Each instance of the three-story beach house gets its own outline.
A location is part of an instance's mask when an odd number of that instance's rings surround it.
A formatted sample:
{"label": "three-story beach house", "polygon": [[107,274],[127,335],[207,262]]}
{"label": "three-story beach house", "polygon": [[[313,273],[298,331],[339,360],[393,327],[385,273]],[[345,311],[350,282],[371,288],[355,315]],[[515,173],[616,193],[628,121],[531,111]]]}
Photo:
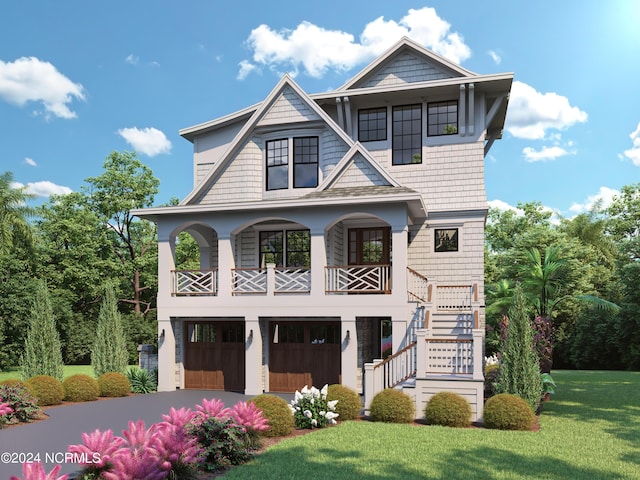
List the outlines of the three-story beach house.
{"label": "three-story beach house", "polygon": [[[193,146],[194,189],[178,206],[141,209],[134,213],[158,224],[158,273],[159,391],[183,388],[234,390],[252,394],[293,391],[307,385],[344,384],[364,394],[366,405],[377,391],[392,385],[414,397],[419,413],[431,394],[445,389],[466,395],[473,407],[475,420],[482,416],[484,324],[483,237],[487,208],[484,180],[484,159],[494,140],[501,138],[513,74],[507,73],[480,75],[465,69],[405,38],[336,90],[309,95],[286,74],[262,102],[226,116],[179,131]],[[187,231],[199,245],[200,268],[186,270],[176,263],[176,237]]]}

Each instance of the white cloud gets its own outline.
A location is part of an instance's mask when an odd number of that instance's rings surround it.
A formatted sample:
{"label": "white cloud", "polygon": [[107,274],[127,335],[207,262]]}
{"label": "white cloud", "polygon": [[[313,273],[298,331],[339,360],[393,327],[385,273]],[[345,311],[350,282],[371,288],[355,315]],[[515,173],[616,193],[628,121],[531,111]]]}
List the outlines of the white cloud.
{"label": "white cloud", "polygon": [[136,127],[126,128],[118,130],[118,134],[137,151],[151,157],[161,154],[170,152],[172,145],[163,132],[155,128],[146,128],[140,129]]}
{"label": "white cloud", "polygon": [[130,64],[133,65],[138,65],[139,63],[139,57],[136,56],[132,54],[130,54],[125,58],[125,62]]}
{"label": "white cloud", "polygon": [[633,147],[630,149],[624,151],[624,156],[625,156],[632,161],[635,166],[640,166],[640,122],[635,130],[629,136],[632,141]]}
{"label": "white cloud", "polygon": [[506,211],[511,210],[516,212],[521,215],[523,211],[505,202],[501,200],[497,199],[496,200],[492,200],[488,202],[489,207],[498,209],[498,210],[502,211]]}
{"label": "white cloud", "polygon": [[557,146],[548,147],[544,146],[538,151],[531,147],[525,147],[522,152],[527,162],[536,162],[554,160],[559,157],[571,154],[575,154],[575,152],[570,152],[561,147]]}
{"label": "white cloud", "polygon": [[498,65],[501,63],[501,57],[496,51],[492,50],[488,51],[489,56],[491,57],[494,62]]}
{"label": "white cloud", "polygon": [[22,106],[29,102],[42,102],[47,116],[53,115],[57,117],[68,119],[77,117],[76,113],[69,109],[69,105],[74,99],[85,100],[84,88],[81,84],[73,82],[57,70],[55,66],[48,62],[42,61],[34,57],[22,57],[13,62],[4,62],[0,59],[0,98],[15,105]]}
{"label": "white cloud", "polygon": [[65,195],[73,192],[69,187],[61,186],[49,181],[40,181],[36,182],[30,182],[25,185],[16,181],[12,185],[13,188],[21,188],[26,186],[26,192],[39,197],[49,197],[52,195]]}
{"label": "white cloud", "polygon": [[[357,42],[351,33],[335,30],[328,30],[306,21],[302,22],[294,30],[284,29],[277,31],[263,24],[252,30],[246,42],[253,53],[253,63],[246,60],[240,63],[241,70],[237,77],[241,79],[260,65],[276,71],[287,70],[294,76],[302,69],[309,76],[320,78],[329,70],[346,71],[375,57],[390,47],[402,37],[406,36],[457,63],[461,62],[470,57],[471,52],[460,34],[451,31],[451,25],[439,17],[433,8],[426,7],[419,9],[410,9],[407,14],[397,22],[380,17],[367,24]],[[248,70],[250,64],[254,69]]]}
{"label": "white cloud", "polygon": [[35,167],[37,167],[37,163],[31,158],[27,157],[25,157],[24,162],[26,164]]}
{"label": "white cloud", "polygon": [[237,78],[239,80],[243,80],[253,71],[257,68],[257,67],[246,60],[244,60],[239,63],[240,69],[238,73]]}
{"label": "white cloud", "polygon": [[573,203],[569,210],[577,214],[589,211],[597,202],[601,201],[601,208],[607,208],[612,202],[614,197],[620,195],[620,191],[606,187],[602,186],[597,194],[586,197],[588,198],[582,203]]}
{"label": "white cloud", "polygon": [[564,130],[578,123],[585,123],[588,117],[586,113],[575,106],[571,106],[567,98],[552,92],[540,93],[532,87],[520,81],[513,81],[505,127],[514,137],[529,139],[544,139],[549,130]]}

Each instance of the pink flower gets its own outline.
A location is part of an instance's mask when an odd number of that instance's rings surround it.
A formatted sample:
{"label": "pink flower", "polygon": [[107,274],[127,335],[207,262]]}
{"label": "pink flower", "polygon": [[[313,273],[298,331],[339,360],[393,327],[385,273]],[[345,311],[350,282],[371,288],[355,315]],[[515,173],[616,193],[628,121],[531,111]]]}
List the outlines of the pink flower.
{"label": "pink flower", "polygon": [[0,403],[0,417],[7,415],[13,412],[13,409],[6,403]]}
{"label": "pink flower", "polygon": [[[68,480],[68,475],[56,476],[61,468],[59,465],[54,467],[49,474],[46,473],[41,463],[25,463],[22,470],[23,480]],[[13,475],[9,480],[21,480],[21,479]]]}
{"label": "pink flower", "polygon": [[114,437],[112,431],[108,430],[103,432],[97,429],[92,434],[82,433],[83,444],[73,445],[69,446],[68,451],[71,453],[78,454],[82,457],[87,459],[87,463],[82,464],[98,468],[102,468],[109,463],[114,455],[124,445],[125,441],[120,437]]}
{"label": "pink flower", "polygon": [[269,427],[268,419],[265,418],[261,409],[257,407],[254,403],[249,403],[240,401],[230,410],[230,415],[237,425],[256,431],[263,431],[268,429]]}
{"label": "pink flower", "polygon": [[203,398],[201,405],[196,405],[197,413],[206,418],[214,417],[221,419],[228,418],[230,411],[228,408],[225,408],[224,404],[221,400],[217,399],[207,400]]}
{"label": "pink flower", "polygon": [[195,415],[193,411],[184,407],[177,411],[173,406],[170,411],[169,415],[162,415],[163,419],[168,423],[177,427],[182,428],[186,425],[192,420]]}

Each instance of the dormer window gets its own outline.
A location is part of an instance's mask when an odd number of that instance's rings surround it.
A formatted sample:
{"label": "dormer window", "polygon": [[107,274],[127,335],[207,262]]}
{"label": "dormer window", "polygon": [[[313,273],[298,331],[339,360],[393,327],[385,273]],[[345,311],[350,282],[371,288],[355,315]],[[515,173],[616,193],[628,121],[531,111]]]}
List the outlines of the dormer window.
{"label": "dormer window", "polygon": [[453,135],[458,133],[458,102],[455,100],[451,101],[447,101],[428,103],[428,123],[427,130],[428,136],[432,136]]}
{"label": "dormer window", "polygon": [[[290,184],[295,188],[312,188],[318,186],[318,169],[319,155],[318,146],[319,142],[317,135],[308,137],[298,137],[270,140],[266,142],[266,186],[267,190],[273,190],[288,189]],[[293,168],[288,168],[292,161]]]}

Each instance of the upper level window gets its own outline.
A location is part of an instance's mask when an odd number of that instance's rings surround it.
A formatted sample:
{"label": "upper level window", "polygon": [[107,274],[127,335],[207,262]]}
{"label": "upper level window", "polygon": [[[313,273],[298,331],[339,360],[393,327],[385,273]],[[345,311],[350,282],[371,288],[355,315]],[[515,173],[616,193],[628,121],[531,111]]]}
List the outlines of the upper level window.
{"label": "upper level window", "polygon": [[382,107],[380,108],[358,110],[358,140],[362,142],[387,140],[387,107]]}
{"label": "upper level window", "polygon": [[434,248],[435,252],[458,252],[458,228],[453,228],[451,229],[435,229],[434,242]]}
{"label": "upper level window", "polygon": [[[266,141],[266,186],[267,190],[287,189],[291,183],[294,188],[309,188],[318,186],[318,137],[296,137],[292,139],[288,138]],[[293,162],[293,169],[289,168],[290,160]],[[291,159],[290,152],[294,152]],[[289,147],[292,142],[292,148]]]}
{"label": "upper level window", "polygon": [[428,104],[428,126],[427,128],[428,136],[452,135],[458,133],[458,102],[454,100],[452,101],[434,102]]}
{"label": "upper level window", "polygon": [[260,231],[260,265],[263,269],[268,263],[272,263],[279,267],[310,267],[310,234],[309,230],[291,230],[283,231],[280,230],[276,231]]}
{"label": "upper level window", "polygon": [[267,182],[267,190],[271,190],[284,189],[288,188],[288,139],[279,139],[266,142]]}
{"label": "upper level window", "polygon": [[392,116],[392,161],[393,165],[402,165],[414,163],[422,163],[421,150],[422,152],[422,108],[420,104],[393,107]]}
{"label": "upper level window", "polygon": [[299,188],[316,187],[318,184],[318,137],[299,137],[293,139],[294,147],[294,168],[293,177],[294,188]]}

